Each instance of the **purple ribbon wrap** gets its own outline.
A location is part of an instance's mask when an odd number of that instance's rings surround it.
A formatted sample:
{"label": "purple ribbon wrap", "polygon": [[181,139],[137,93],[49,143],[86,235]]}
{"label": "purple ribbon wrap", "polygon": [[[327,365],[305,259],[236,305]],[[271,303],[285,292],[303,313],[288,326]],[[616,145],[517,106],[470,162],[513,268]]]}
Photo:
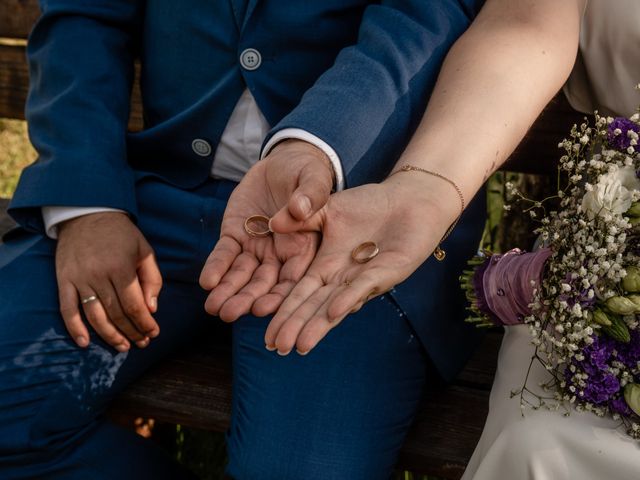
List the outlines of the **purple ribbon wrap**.
{"label": "purple ribbon wrap", "polygon": [[[534,289],[540,288],[545,263],[552,253],[549,248],[543,248],[534,252],[524,252],[518,249],[514,249],[500,255],[494,255],[489,258],[483,267],[478,269],[473,279],[478,306],[499,324],[506,325],[514,325],[522,323],[524,318],[532,313],[529,306],[532,302]],[[535,285],[530,284],[533,279]]]}

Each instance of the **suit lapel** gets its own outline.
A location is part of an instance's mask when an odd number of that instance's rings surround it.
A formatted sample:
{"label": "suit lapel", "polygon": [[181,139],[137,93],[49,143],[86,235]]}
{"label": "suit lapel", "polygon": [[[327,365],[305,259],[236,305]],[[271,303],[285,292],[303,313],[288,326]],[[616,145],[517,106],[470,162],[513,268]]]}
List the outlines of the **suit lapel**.
{"label": "suit lapel", "polygon": [[245,28],[248,21],[251,16],[252,15],[259,0],[248,0],[246,10],[242,24],[241,31]]}
{"label": "suit lapel", "polygon": [[237,29],[239,32],[244,21],[246,7],[246,0],[229,0]]}

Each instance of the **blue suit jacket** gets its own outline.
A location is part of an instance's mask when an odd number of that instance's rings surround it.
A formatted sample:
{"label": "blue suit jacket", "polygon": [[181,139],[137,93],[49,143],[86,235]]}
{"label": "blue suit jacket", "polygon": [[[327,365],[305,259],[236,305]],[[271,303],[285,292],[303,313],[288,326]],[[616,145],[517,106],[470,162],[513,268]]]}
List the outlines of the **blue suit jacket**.
{"label": "blue suit jacket", "polygon": [[[24,171],[9,212],[25,228],[42,231],[41,206],[101,206],[122,209],[136,217],[134,170],[148,171],[182,188],[194,187],[208,178],[213,155],[202,157],[191,149],[194,138],[206,139],[215,149],[230,115],[243,90],[248,87],[275,132],[286,127],[302,128],[320,137],[333,147],[342,161],[348,187],[381,180],[395,162],[421,116],[447,49],[468,26],[481,0],[315,0],[41,0],[42,16],[31,35],[28,50],[31,80],[27,109],[31,138],[40,158]],[[464,258],[472,255],[483,220],[482,207],[473,206],[451,240],[449,259],[441,264],[430,262],[394,293],[400,307],[405,310],[432,357],[445,376],[452,374],[465,361],[474,337],[460,322],[459,310],[464,301],[455,282]],[[134,58],[141,58],[145,131],[127,134]],[[238,58],[247,47],[260,51],[263,63],[256,70],[243,69]]]}

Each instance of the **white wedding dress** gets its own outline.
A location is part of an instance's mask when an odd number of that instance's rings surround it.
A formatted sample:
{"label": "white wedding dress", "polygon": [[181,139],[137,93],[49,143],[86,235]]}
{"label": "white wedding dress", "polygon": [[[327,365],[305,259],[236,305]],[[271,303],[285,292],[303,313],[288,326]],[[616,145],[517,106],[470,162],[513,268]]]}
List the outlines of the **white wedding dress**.
{"label": "white wedding dress", "polygon": [[[480,440],[463,476],[463,480],[640,480],[640,442],[630,438],[615,420],[572,410],[569,416],[564,416],[562,411],[520,409],[519,395],[510,399],[510,392],[522,387],[534,348],[530,342],[528,327],[522,325],[505,328],[505,334],[499,355],[496,375],[491,393],[489,414]],[[579,58],[564,91],[572,107],[589,114],[596,109],[605,114],[630,116],[640,103],[640,93],[632,87],[640,82],[640,0],[589,0],[582,23]],[[532,389],[549,380],[549,374],[535,361],[527,385]]]}

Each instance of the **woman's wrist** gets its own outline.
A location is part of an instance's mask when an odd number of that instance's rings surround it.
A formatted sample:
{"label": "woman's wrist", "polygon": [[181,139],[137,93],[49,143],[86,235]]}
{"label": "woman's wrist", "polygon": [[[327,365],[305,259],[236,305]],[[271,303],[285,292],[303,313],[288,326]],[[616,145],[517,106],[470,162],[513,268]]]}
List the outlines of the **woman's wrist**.
{"label": "woman's wrist", "polygon": [[416,171],[402,171],[387,178],[382,183],[392,204],[393,211],[399,214],[406,215],[412,210],[432,228],[437,229],[439,234],[443,236],[447,230],[459,217],[461,213],[461,202],[459,194],[451,184],[439,177]]}

